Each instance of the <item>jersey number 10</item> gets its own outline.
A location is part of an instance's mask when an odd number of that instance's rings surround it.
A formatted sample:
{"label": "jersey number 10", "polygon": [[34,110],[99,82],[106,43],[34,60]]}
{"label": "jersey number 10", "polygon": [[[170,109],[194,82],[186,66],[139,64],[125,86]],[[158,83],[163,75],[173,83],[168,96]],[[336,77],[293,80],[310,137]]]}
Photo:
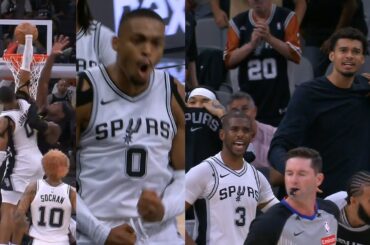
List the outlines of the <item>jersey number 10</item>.
{"label": "jersey number 10", "polygon": [[[59,228],[60,227],[64,224],[63,223],[64,210],[60,208],[51,208],[50,211],[48,225],[51,227]],[[40,206],[39,208],[40,216],[39,220],[37,224],[40,226],[46,226],[45,215],[46,207],[44,206]]]}

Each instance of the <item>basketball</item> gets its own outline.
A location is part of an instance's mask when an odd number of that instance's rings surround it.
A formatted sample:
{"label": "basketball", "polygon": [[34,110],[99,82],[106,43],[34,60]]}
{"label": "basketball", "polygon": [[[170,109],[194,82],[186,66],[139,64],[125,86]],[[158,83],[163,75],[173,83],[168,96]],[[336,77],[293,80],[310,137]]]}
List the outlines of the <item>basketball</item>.
{"label": "basketball", "polygon": [[15,29],[14,33],[15,39],[19,42],[17,43],[25,45],[25,35],[29,35],[29,34],[33,35],[33,41],[35,41],[38,37],[38,30],[35,25],[31,24],[27,22],[26,22],[19,24]]}

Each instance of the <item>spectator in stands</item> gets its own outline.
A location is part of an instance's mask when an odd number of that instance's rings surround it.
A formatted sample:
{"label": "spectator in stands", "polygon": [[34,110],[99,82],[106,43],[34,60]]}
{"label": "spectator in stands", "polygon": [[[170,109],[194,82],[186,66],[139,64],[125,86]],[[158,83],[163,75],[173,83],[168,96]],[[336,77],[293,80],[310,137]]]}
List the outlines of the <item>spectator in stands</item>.
{"label": "spectator in stands", "polygon": [[290,98],[289,85],[287,74],[287,61],[291,60],[297,63],[300,63],[300,47],[298,29],[298,21],[294,12],[285,9],[272,4],[272,0],[248,0],[248,3],[252,8],[232,19],[228,31],[227,42],[224,56],[226,67],[231,68],[239,67],[239,72],[238,76],[239,84],[241,90],[250,94],[253,98],[258,108],[257,119],[262,122],[275,126],[277,126],[284,115]]}
{"label": "spectator in stands", "polygon": [[57,82],[56,89],[57,87],[56,92],[49,94],[47,98],[47,104],[49,105],[55,102],[62,101],[66,101],[70,103],[71,103],[72,99],[72,95],[70,91],[68,90],[69,86],[69,82],[64,79],[61,79]]}
{"label": "spectator in stands", "polygon": [[344,189],[346,181],[356,172],[362,170],[370,170],[370,152],[368,148],[370,140],[370,97],[365,95],[370,93],[370,87],[368,82],[365,78],[355,75],[364,62],[364,56],[367,49],[367,41],[364,35],[358,30],[350,27],[339,30],[330,37],[329,58],[333,64],[333,71],[326,77],[320,77],[303,84],[297,88],[290,102],[286,115],[277,130],[271,143],[269,154],[269,161],[282,175],[285,170],[285,160],[287,151],[298,146],[306,146],[318,150],[323,158],[323,172],[325,176],[322,186],[323,197]]}
{"label": "spectator in stands", "polygon": [[186,103],[187,109],[185,114],[186,128],[186,136],[185,134],[186,144],[185,150],[186,154],[186,170],[188,170],[205,159],[215,154],[221,150],[222,144],[219,138],[219,131],[221,128],[221,122],[220,118],[224,115],[225,110],[218,100],[215,93],[210,89],[203,87],[199,87],[192,90],[189,95]]}
{"label": "spectator in stands", "polygon": [[[306,0],[273,0],[272,2],[278,6],[288,7],[293,10],[296,14],[298,19],[299,24],[302,22],[307,6]],[[221,28],[222,27],[228,26],[228,19],[225,24],[225,15],[227,19],[227,16],[219,7],[220,0],[210,0],[213,14],[215,19],[216,24]],[[239,1],[230,1],[230,12],[229,14],[230,18],[234,18],[237,15],[243,12],[248,10],[250,7],[247,0],[241,0]]]}
{"label": "spectator in stands", "polygon": [[353,175],[350,180],[347,188],[347,192],[342,191],[329,196],[326,199],[334,202],[340,210],[337,240],[337,244],[370,244],[370,176],[370,172],[366,171],[360,171]]}
{"label": "spectator in stands", "polygon": [[335,31],[345,27],[351,26],[361,30],[366,37],[368,29],[367,28],[364,16],[364,10],[362,0],[310,0],[308,3],[307,10],[301,26],[301,33],[304,40],[303,52],[303,56],[308,58],[313,67],[315,77],[322,76],[324,75],[330,62],[326,54],[322,49],[325,49],[328,43],[328,39]]}

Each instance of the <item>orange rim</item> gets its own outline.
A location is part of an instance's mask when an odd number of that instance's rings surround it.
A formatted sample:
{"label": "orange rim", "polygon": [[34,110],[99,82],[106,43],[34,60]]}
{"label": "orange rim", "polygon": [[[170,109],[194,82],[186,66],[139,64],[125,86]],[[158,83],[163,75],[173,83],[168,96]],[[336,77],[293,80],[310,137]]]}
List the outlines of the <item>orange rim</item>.
{"label": "orange rim", "polygon": [[[23,54],[4,54],[3,57],[4,60],[8,62],[11,62],[14,66],[15,64],[16,69],[18,70],[21,64],[23,56]],[[39,63],[42,62],[46,60],[48,56],[44,54],[33,54],[33,59],[32,63],[37,62],[35,63]],[[15,60],[18,62],[13,62]]]}

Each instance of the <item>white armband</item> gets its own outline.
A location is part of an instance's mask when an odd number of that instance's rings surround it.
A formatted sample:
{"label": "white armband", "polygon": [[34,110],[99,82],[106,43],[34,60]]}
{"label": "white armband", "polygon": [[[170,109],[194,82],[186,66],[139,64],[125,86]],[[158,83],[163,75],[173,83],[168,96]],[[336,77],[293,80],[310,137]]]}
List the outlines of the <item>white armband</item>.
{"label": "white armband", "polygon": [[70,220],[69,231],[73,238],[76,239],[77,239],[76,232],[76,221],[72,218],[70,218]]}
{"label": "white armband", "polygon": [[96,244],[104,244],[108,237],[110,232],[111,228],[105,225],[98,220],[90,211],[78,193],[77,196],[77,229],[81,232],[89,237],[92,241],[96,241]]}
{"label": "white armband", "polygon": [[4,161],[7,157],[7,152],[5,151],[0,151],[0,167]]}
{"label": "white armband", "polygon": [[183,170],[175,170],[173,176],[173,180],[171,184],[167,187],[164,193],[162,200],[162,202],[164,206],[164,216],[162,220],[163,221],[165,221],[175,217],[181,214],[185,211],[184,205],[185,201],[185,171]]}

